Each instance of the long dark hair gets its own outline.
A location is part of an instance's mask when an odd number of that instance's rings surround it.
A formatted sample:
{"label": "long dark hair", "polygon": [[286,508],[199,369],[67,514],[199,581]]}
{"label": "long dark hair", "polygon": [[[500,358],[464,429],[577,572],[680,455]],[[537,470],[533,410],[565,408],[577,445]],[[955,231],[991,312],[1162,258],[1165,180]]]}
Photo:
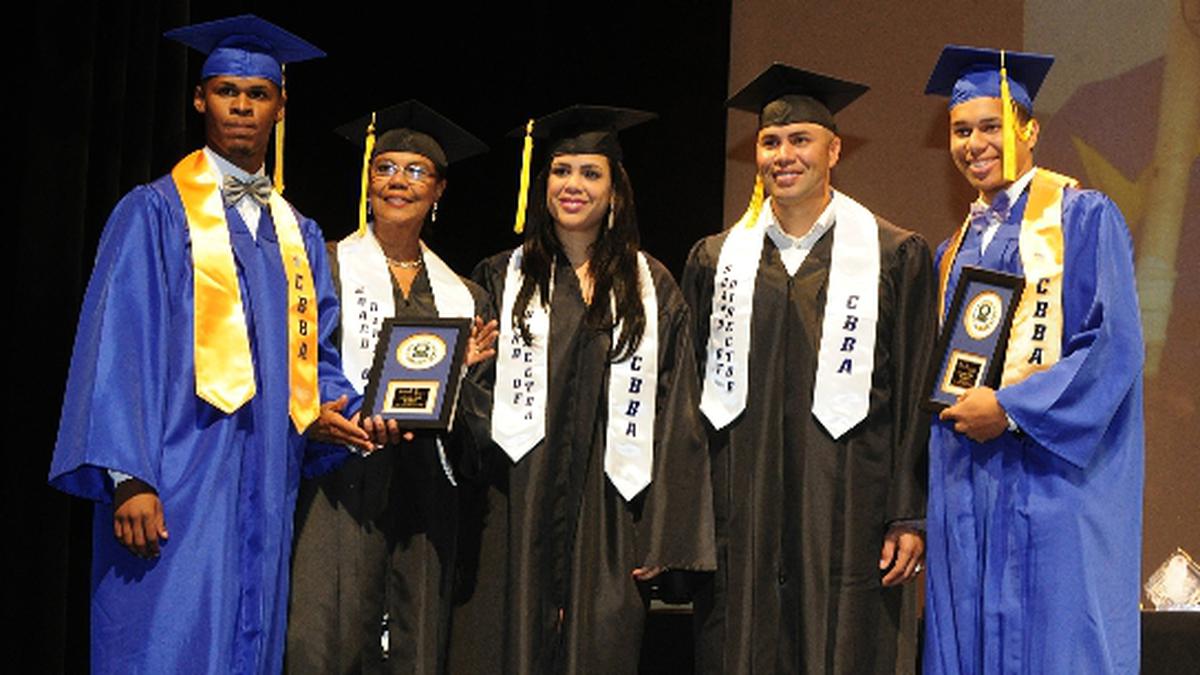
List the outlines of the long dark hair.
{"label": "long dark hair", "polygon": [[[605,153],[611,169],[613,188],[613,224],[610,230],[603,221],[597,238],[590,248],[589,270],[594,283],[592,300],[585,315],[585,322],[594,329],[611,330],[619,321],[623,326],[621,336],[610,352],[610,360],[617,361],[630,357],[642,341],[646,320],[638,282],[639,234],[632,186],[623,164]],[[526,342],[532,341],[525,318],[525,310],[536,291],[544,306],[549,306],[550,276],[556,256],[564,254],[547,207],[547,182],[552,156],[533,181],[526,220],[522,266],[523,282],[513,307],[513,324]],[[615,300],[616,314],[611,321],[606,318],[610,291]]]}

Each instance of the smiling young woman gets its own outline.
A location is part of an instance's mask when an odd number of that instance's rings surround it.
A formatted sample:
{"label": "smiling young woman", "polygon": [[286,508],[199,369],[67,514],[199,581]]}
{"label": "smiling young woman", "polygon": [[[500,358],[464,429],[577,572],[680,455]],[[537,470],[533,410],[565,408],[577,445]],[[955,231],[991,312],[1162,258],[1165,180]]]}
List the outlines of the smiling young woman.
{"label": "smiling young woman", "polygon": [[707,456],[698,417],[698,393],[688,314],[679,288],[662,265],[640,250],[632,187],[623,166],[616,132],[653,116],[639,111],[577,106],[535,121],[529,139],[547,147],[542,169],[530,183],[524,245],[481,262],[473,277],[489,292],[501,322],[497,360],[479,371],[479,385],[492,393],[491,405],[476,420],[481,442],[463,463],[478,470],[461,531],[476,534],[459,542],[477,562],[460,573],[462,605],[455,610],[450,663],[452,672],[555,673],[636,673],[650,581],[668,567],[696,571],[715,569],[715,550]]}

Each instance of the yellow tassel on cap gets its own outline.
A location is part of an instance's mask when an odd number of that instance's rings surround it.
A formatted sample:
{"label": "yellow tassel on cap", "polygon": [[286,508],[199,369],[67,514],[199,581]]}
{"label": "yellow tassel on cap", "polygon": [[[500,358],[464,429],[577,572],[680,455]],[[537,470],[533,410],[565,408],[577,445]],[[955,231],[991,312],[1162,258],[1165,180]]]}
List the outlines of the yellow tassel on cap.
{"label": "yellow tassel on cap", "polygon": [[376,139],[375,128],[376,113],[372,111],[371,120],[366,131],[362,166],[360,199],[358,211],[358,228],[357,233],[361,235],[366,232],[367,226],[368,187],[370,179],[370,164]]}
{"label": "yellow tassel on cap", "polygon": [[751,227],[757,222],[764,203],[764,187],[761,175],[756,173],[755,183],[750,201],[744,214],[733,227]]}
{"label": "yellow tassel on cap", "polygon": [[532,161],[533,143],[532,131],[534,126],[534,120],[530,119],[527,124],[522,155],[522,164],[520,173],[518,199],[516,215],[513,231],[518,234],[523,234],[528,200],[528,193],[530,182],[530,174]]}
{"label": "yellow tassel on cap", "polygon": [[1003,180],[1013,182],[1016,178],[1016,128],[1015,109],[1011,94],[1006,70],[1005,57],[1005,52],[1001,49],[1000,58],[1000,84],[1002,108],[1002,160]]}
{"label": "yellow tassel on cap", "polygon": [[[275,134],[273,183],[275,191],[281,195],[284,193],[284,157],[285,117],[281,117],[275,126]],[[281,64],[281,85],[280,90],[282,95],[284,78],[285,66]]]}

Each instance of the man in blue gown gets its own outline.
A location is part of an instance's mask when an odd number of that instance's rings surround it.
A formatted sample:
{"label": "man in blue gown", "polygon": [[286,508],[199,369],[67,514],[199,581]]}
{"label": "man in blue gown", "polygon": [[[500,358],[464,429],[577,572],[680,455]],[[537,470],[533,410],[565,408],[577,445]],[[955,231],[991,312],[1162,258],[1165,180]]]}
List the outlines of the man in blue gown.
{"label": "man in blue gown", "polygon": [[1001,386],[969,388],[934,421],[930,441],[925,668],[927,673],[1137,673],[1139,666],[1139,578],[1143,473],[1142,370],[1143,354],[1130,237],[1121,213],[1103,193],[1079,189],[1074,180],[1033,166],[1032,152],[1039,134],[1031,103],[1053,60],[1047,56],[950,46],[944,50],[926,92],[950,96],[950,149],[953,161],[979,195],[965,224],[938,251],[943,318],[963,267],[977,266],[1026,277],[1009,337]]}
{"label": "man in blue gown", "polygon": [[105,227],[81,314],[50,477],[53,487],[95,501],[91,629],[94,672],[149,673],[228,673],[279,672],[282,666],[294,505],[304,456],[304,432],[370,449],[368,435],[340,415],[353,393],[328,337],[338,323],[321,231],[274,192],[262,169],[272,126],[284,117],[281,63],[323,55],[311,45],[255,17],[239,17],[175,30],[167,35],[208,53],[193,106],[205,117],[206,147],[184,158],[168,175],[131,191],[116,207]]}

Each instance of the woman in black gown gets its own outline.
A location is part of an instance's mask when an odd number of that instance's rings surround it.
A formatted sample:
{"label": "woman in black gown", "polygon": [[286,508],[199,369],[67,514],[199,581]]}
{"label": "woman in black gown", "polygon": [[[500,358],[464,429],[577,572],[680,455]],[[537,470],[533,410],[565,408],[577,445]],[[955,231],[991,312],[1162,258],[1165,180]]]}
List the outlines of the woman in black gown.
{"label": "woman in black gown", "polygon": [[[452,465],[458,440],[453,434],[401,432],[391,420],[387,428],[392,444],[365,457],[352,457],[334,472],[303,482],[298,499],[292,594],[287,645],[287,671],[294,673],[384,672],[443,673],[457,522],[457,479]],[[487,150],[483,143],[419,102],[408,101],[338,129],[349,139],[367,142],[364,190],[371,217],[361,214],[359,231],[329,247],[331,268],[342,306],[340,345],[345,373],[361,392],[366,383],[380,325],[385,318],[475,317],[467,354],[468,366],[494,355],[495,321],[485,325],[480,317],[490,316],[487,297],[477,285],[458,276],[420,240],[425,223],[436,219],[438,200],[445,194],[447,165]],[[363,424],[368,427],[383,425],[377,417]]]}
{"label": "woman in black gown", "polygon": [[488,258],[477,267],[473,277],[488,293],[501,325],[497,359],[483,367],[466,390],[477,438],[491,438],[465,454],[464,467],[476,484],[462,530],[463,561],[451,640],[451,672],[560,673],[636,673],[647,600],[647,583],[665,568],[702,571],[715,569],[709,464],[697,407],[699,392],[687,310],[677,285],[661,263],[640,251],[632,188],[623,166],[616,132],[653,116],[639,111],[576,106],[534,122],[531,134],[549,147],[542,169],[532,184],[523,247]]}

